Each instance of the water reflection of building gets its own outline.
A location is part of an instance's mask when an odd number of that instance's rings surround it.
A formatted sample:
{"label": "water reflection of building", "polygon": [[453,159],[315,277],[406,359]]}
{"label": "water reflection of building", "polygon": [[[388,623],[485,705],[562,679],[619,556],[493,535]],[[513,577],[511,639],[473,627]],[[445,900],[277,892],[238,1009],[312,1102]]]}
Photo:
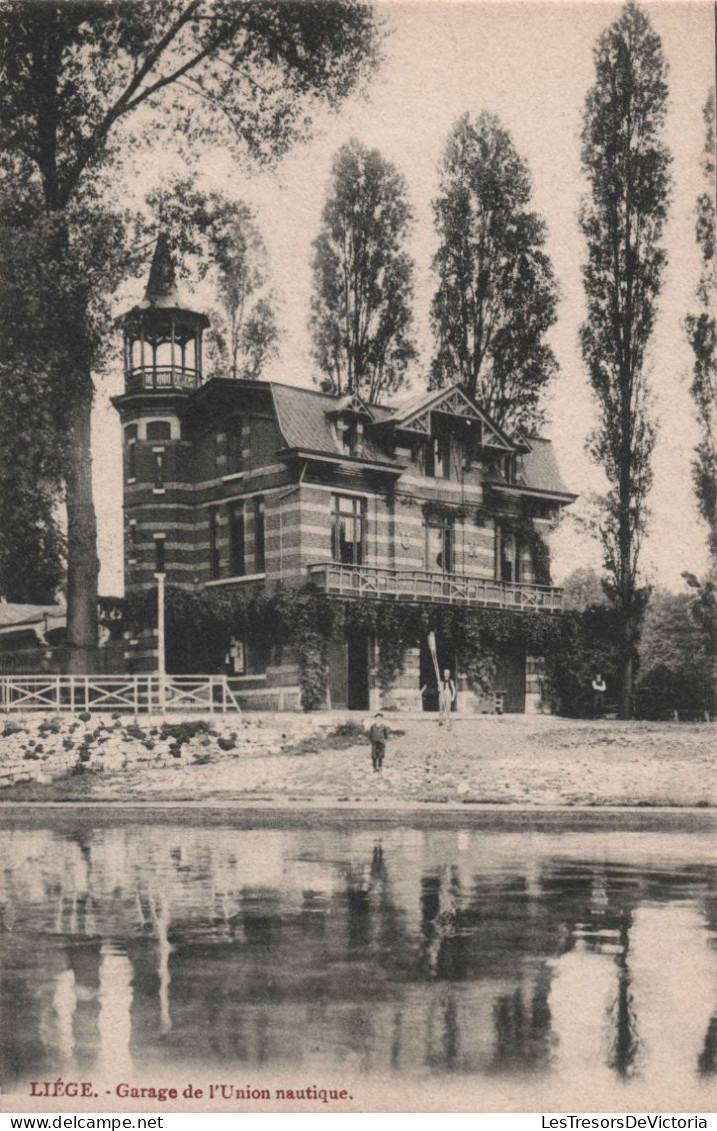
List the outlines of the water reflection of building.
{"label": "water reflection of building", "polygon": [[[648,1079],[665,1070],[679,1039],[684,1072],[713,1070],[715,1041],[710,999],[680,988],[687,969],[705,986],[715,974],[703,906],[715,873],[706,867],[660,869],[611,862],[583,863],[560,838],[533,838],[527,853],[519,837],[390,829],[378,840],[372,832],[315,830],[259,831],[119,827],[65,838],[41,830],[1,834],[12,841],[2,890],[3,946],[0,1004],[3,1016],[19,1019],[0,1035],[5,1081],[37,1072],[118,1068],[181,1061],[259,1065],[322,1061],[349,1070],[445,1070],[471,1073],[580,1072],[588,1062],[606,1078],[636,1074]],[[663,986],[671,990],[672,1024],[664,1026]]]}

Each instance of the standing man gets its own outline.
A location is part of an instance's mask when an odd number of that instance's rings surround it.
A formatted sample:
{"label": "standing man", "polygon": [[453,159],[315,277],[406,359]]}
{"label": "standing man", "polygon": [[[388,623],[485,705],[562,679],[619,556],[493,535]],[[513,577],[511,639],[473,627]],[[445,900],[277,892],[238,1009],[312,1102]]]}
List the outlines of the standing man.
{"label": "standing man", "polygon": [[598,718],[602,718],[604,713],[604,703],[606,691],[606,684],[600,671],[594,678],[591,685],[593,696],[593,708],[594,716]]}
{"label": "standing man", "polygon": [[442,678],[439,685],[439,726],[445,723],[449,730],[451,727],[451,714],[453,706],[457,693],[455,684],[451,677],[451,673],[449,669],[444,669]]}
{"label": "standing man", "polygon": [[379,772],[382,768],[388,735],[388,728],[383,721],[383,717],[380,711],[375,716],[373,721],[369,730],[369,737],[371,744],[371,757],[374,772]]}

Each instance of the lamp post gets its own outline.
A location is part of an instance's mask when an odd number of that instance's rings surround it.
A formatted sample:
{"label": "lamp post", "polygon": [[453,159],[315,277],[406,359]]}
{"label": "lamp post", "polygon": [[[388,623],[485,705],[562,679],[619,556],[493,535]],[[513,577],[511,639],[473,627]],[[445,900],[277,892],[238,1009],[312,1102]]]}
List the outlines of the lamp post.
{"label": "lamp post", "polygon": [[165,572],[154,574],[157,581],[157,597],[158,603],[157,607],[158,625],[158,678],[160,715],[165,716],[165,697],[166,689],[165,685],[166,669],[165,628],[165,603],[164,599],[165,587]]}

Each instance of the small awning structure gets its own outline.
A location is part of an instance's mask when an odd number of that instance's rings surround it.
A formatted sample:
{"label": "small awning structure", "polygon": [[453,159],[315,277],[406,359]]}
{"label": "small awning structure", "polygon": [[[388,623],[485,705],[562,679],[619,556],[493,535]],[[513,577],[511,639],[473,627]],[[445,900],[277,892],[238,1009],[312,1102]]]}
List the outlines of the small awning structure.
{"label": "small awning structure", "polygon": [[11,603],[0,601],[0,637],[5,637],[4,644],[9,644],[7,638],[33,632],[40,642],[46,643],[47,632],[66,628],[66,608],[63,604],[53,605],[38,605]]}

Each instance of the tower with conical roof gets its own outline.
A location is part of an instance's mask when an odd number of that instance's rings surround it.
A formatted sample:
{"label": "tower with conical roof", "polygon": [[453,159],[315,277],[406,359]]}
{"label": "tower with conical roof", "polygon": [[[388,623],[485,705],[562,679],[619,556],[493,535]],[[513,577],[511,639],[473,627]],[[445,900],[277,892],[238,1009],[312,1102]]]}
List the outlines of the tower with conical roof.
{"label": "tower with conical roof", "polygon": [[180,301],[177,287],[175,267],[166,233],[161,232],[158,238],[143,300],[128,311],[120,321],[124,331],[125,387],[127,393],[173,389],[191,389],[202,384],[202,334],[209,324],[206,315],[192,310]]}
{"label": "tower with conical roof", "polygon": [[[121,419],[123,440],[123,474],[125,569],[125,584],[127,593],[154,587],[156,573],[182,577],[192,550],[192,530],[182,519],[187,510],[187,485],[192,481],[191,446],[184,437],[186,408],[193,393],[202,385],[202,334],[209,324],[205,314],[193,310],[180,299],[171,247],[164,231],[158,237],[143,299],[120,318],[124,339],[124,393],[112,399]],[[125,657],[135,670],[153,670],[156,666],[156,641],[153,637],[141,639]]]}

